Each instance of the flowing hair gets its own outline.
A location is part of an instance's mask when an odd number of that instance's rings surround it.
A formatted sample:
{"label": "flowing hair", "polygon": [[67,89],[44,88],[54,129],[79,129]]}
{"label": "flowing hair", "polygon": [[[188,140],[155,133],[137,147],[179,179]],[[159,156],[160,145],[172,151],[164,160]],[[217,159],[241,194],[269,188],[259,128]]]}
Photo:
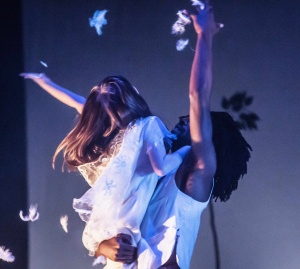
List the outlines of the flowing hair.
{"label": "flowing hair", "polygon": [[93,88],[88,97],[78,121],[75,126],[62,141],[58,146],[53,157],[53,167],[56,158],[59,152],[63,151],[64,162],[67,166],[69,170],[73,170],[78,166],[90,162],[95,161],[99,156],[108,151],[108,147],[110,142],[121,129],[125,129],[129,123],[136,119],[152,115],[146,101],[140,96],[138,92],[130,83],[127,79],[121,76],[110,76],[103,79],[101,83]]}

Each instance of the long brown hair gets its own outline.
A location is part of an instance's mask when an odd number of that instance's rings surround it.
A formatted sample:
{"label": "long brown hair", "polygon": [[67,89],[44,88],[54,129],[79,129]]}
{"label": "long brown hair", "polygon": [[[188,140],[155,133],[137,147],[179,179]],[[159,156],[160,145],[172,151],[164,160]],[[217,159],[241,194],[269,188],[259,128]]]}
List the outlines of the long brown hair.
{"label": "long brown hair", "polygon": [[81,114],[79,120],[75,126],[70,132],[62,141],[57,148],[53,158],[53,164],[59,152],[63,150],[64,161],[70,170],[75,167],[96,160],[102,154],[108,150],[108,146],[119,130],[126,128],[130,122],[141,117],[146,117],[152,115],[148,106],[144,99],[140,96],[136,89],[132,86],[128,80],[121,76],[109,76],[102,80],[100,84],[92,89],[87,99]]}

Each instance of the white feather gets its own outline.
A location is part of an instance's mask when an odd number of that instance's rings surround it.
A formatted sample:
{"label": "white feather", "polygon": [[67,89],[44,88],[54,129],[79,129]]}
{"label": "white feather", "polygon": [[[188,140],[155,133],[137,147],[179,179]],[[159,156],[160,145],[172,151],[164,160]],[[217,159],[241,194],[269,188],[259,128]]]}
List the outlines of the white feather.
{"label": "white feather", "polygon": [[105,19],[105,15],[107,12],[107,10],[101,10],[103,11],[96,10],[92,18],[89,18],[90,27],[95,27],[96,31],[99,36],[102,34],[102,27],[107,24],[107,20]]}
{"label": "white feather", "polygon": [[191,23],[191,21],[189,17],[185,15],[183,11],[178,11],[177,13],[178,17],[177,21],[173,24],[172,29],[172,34],[174,34],[179,35],[184,33],[185,31],[185,27],[186,25]]}
{"label": "white feather", "polygon": [[187,45],[189,43],[189,39],[184,39],[186,40],[182,39],[179,39],[176,44],[176,48],[178,51],[182,51]]}
{"label": "white feather", "polygon": [[183,11],[182,12],[181,10],[177,12],[178,18],[179,21],[185,25],[190,24],[191,22],[190,18],[186,15],[185,15]]}
{"label": "white feather", "polygon": [[30,205],[29,211],[29,215],[28,216],[24,216],[23,213],[22,209],[19,214],[20,218],[24,221],[33,221],[31,222],[38,220],[39,218],[39,213],[37,211],[37,204],[33,205]]}
{"label": "white feather", "polygon": [[46,63],[42,61],[39,62],[43,65],[43,66],[48,67],[47,63]]}
{"label": "white feather", "polygon": [[68,227],[67,229],[68,223],[68,216],[66,215],[62,216],[61,215],[60,222],[60,223],[63,229],[67,234],[68,232]]}
{"label": "white feather", "polygon": [[177,21],[173,24],[172,29],[172,34],[180,35],[184,33],[185,32],[185,28],[184,25],[181,24]]}
{"label": "white feather", "polygon": [[193,6],[199,6],[201,10],[202,8],[202,11],[205,7],[205,5],[202,1],[196,0],[191,0]]}
{"label": "white feather", "polygon": [[14,262],[15,258],[9,250],[10,249],[5,249],[5,247],[4,246],[0,246],[0,259],[4,260],[2,261],[10,262]]}

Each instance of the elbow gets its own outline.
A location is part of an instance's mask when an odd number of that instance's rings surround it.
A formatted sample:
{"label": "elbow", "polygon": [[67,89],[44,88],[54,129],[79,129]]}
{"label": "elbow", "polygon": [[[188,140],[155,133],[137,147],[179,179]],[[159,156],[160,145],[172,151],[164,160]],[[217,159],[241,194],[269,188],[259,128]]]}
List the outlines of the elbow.
{"label": "elbow", "polygon": [[78,104],[74,106],[74,107],[79,114],[82,114],[83,108],[84,105],[82,104]]}

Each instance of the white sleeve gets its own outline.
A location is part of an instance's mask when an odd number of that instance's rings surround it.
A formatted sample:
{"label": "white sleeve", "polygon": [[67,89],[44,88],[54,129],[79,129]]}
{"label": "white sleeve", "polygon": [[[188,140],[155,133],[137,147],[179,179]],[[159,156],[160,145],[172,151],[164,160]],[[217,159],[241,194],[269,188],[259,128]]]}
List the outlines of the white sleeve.
{"label": "white sleeve", "polygon": [[174,136],[173,134],[168,131],[166,127],[158,117],[152,117],[146,127],[144,135],[144,143],[146,143],[147,149],[147,153],[153,169],[156,174],[160,176],[163,176],[177,168],[180,164],[182,160],[181,156],[178,153],[166,154],[166,151],[164,143],[164,139]]}

